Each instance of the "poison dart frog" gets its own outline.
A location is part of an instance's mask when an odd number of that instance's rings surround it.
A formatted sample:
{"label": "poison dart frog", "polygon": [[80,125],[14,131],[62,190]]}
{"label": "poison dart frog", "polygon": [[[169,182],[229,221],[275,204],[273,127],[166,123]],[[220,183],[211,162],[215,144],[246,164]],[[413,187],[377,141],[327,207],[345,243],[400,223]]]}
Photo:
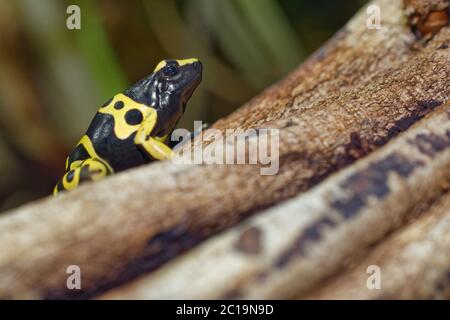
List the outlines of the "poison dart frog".
{"label": "poison dart frog", "polygon": [[202,73],[202,64],[196,59],[187,59],[183,60],[164,60],[160,62],[152,73],[123,92],[116,95],[98,109],[87,131],[66,160],[66,173],[59,181],[54,189],[54,196],[62,191],[74,189],[81,183],[85,181],[96,181],[108,175],[157,160],[164,160],[172,158],[173,152],[169,145],[168,139],[185,110],[188,101],[201,81]]}

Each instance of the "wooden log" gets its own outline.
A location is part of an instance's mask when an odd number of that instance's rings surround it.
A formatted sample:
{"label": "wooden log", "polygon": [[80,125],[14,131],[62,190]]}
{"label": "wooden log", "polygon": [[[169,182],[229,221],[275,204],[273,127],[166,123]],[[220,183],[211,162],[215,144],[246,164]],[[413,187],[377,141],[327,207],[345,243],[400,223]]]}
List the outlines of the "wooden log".
{"label": "wooden log", "polygon": [[[363,255],[362,261],[342,271],[310,291],[308,294],[300,296],[301,299],[450,299],[450,293],[450,234],[450,194],[446,193],[431,209],[424,212],[419,217],[403,228],[390,236],[372,250]],[[380,273],[380,285],[379,289],[372,286],[369,277],[372,273],[366,270],[371,266],[378,266]],[[369,287],[366,285],[369,279]]]}
{"label": "wooden log", "polygon": [[[241,225],[215,237],[151,274],[105,295],[104,299],[214,299],[223,298],[266,299],[291,298],[314,287],[317,283],[338,272],[342,263],[350,261],[367,251],[369,247],[412,216],[442,193],[450,181],[450,104],[438,111],[381,149],[328,179],[315,188],[304,194],[257,215]],[[438,255],[440,260],[450,254],[449,237],[441,232],[442,250]],[[431,264],[433,270],[429,273],[444,275],[449,268]],[[422,256],[416,255],[417,265],[428,265],[428,260],[421,261]],[[409,298],[418,298],[412,294]]]}
{"label": "wooden log", "polygon": [[[0,298],[61,298],[96,294],[157,267],[212,235],[267,207],[305,191],[326,177],[376,149],[432,111],[441,108],[450,93],[448,79],[450,70],[448,50],[444,44],[448,41],[450,30],[445,27],[431,40],[419,48],[415,47],[416,39],[405,22],[402,1],[380,0],[372,2],[381,7],[383,13],[382,30],[367,30],[365,9],[361,12],[323,48],[284,80],[267,90],[230,116],[214,124],[217,129],[274,127],[280,129],[280,173],[272,176],[262,176],[257,165],[178,165],[169,162],[158,163],[126,172],[97,183],[86,185],[57,199],[46,199],[9,212],[0,217]],[[82,274],[82,291],[67,290],[67,268],[70,264],[80,266]]]}

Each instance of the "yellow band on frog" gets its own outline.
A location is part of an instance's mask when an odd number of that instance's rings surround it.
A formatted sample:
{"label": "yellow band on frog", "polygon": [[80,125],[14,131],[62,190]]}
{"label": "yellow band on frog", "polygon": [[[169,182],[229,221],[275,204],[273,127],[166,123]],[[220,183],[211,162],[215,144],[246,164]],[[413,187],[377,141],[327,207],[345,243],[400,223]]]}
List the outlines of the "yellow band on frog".
{"label": "yellow band on frog", "polygon": [[[133,124],[129,124],[126,120],[126,116],[129,111],[134,110],[134,112],[140,112],[142,119],[146,117],[149,113],[157,113],[153,108],[137,102],[125,95],[121,93],[114,96],[114,97],[109,104],[99,109],[98,112],[111,115],[114,119],[114,132],[117,138],[124,140],[128,138],[132,134],[138,130],[141,124],[139,123]],[[120,108],[117,107],[119,104]]]}
{"label": "yellow band on frog", "polygon": [[[188,59],[176,60],[179,66],[181,66],[194,63],[194,62],[198,62],[199,60],[195,58],[190,58],[192,59]],[[159,71],[160,70],[166,66],[166,60],[163,60],[157,65],[154,71],[155,72]]]}

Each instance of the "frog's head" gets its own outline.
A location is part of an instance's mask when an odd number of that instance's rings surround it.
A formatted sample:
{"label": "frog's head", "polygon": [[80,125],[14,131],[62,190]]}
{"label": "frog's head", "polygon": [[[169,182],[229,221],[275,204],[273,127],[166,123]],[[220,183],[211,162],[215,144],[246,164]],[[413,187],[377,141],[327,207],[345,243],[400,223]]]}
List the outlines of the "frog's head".
{"label": "frog's head", "polygon": [[155,131],[158,136],[169,134],[183,114],[188,101],[201,81],[202,75],[202,65],[198,59],[173,60],[162,60],[157,66],[152,74],[139,82],[125,92],[129,96],[138,102],[148,105],[156,109],[158,113],[158,122]]}

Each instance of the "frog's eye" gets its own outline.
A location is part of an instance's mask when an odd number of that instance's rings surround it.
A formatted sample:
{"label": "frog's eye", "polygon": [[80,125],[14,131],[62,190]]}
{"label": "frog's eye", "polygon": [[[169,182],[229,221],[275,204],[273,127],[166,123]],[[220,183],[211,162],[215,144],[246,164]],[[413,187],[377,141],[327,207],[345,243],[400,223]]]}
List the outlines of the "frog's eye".
{"label": "frog's eye", "polygon": [[177,67],[173,65],[169,65],[165,67],[164,67],[162,71],[163,75],[163,76],[168,77],[172,77],[176,75],[179,71],[178,67]]}

